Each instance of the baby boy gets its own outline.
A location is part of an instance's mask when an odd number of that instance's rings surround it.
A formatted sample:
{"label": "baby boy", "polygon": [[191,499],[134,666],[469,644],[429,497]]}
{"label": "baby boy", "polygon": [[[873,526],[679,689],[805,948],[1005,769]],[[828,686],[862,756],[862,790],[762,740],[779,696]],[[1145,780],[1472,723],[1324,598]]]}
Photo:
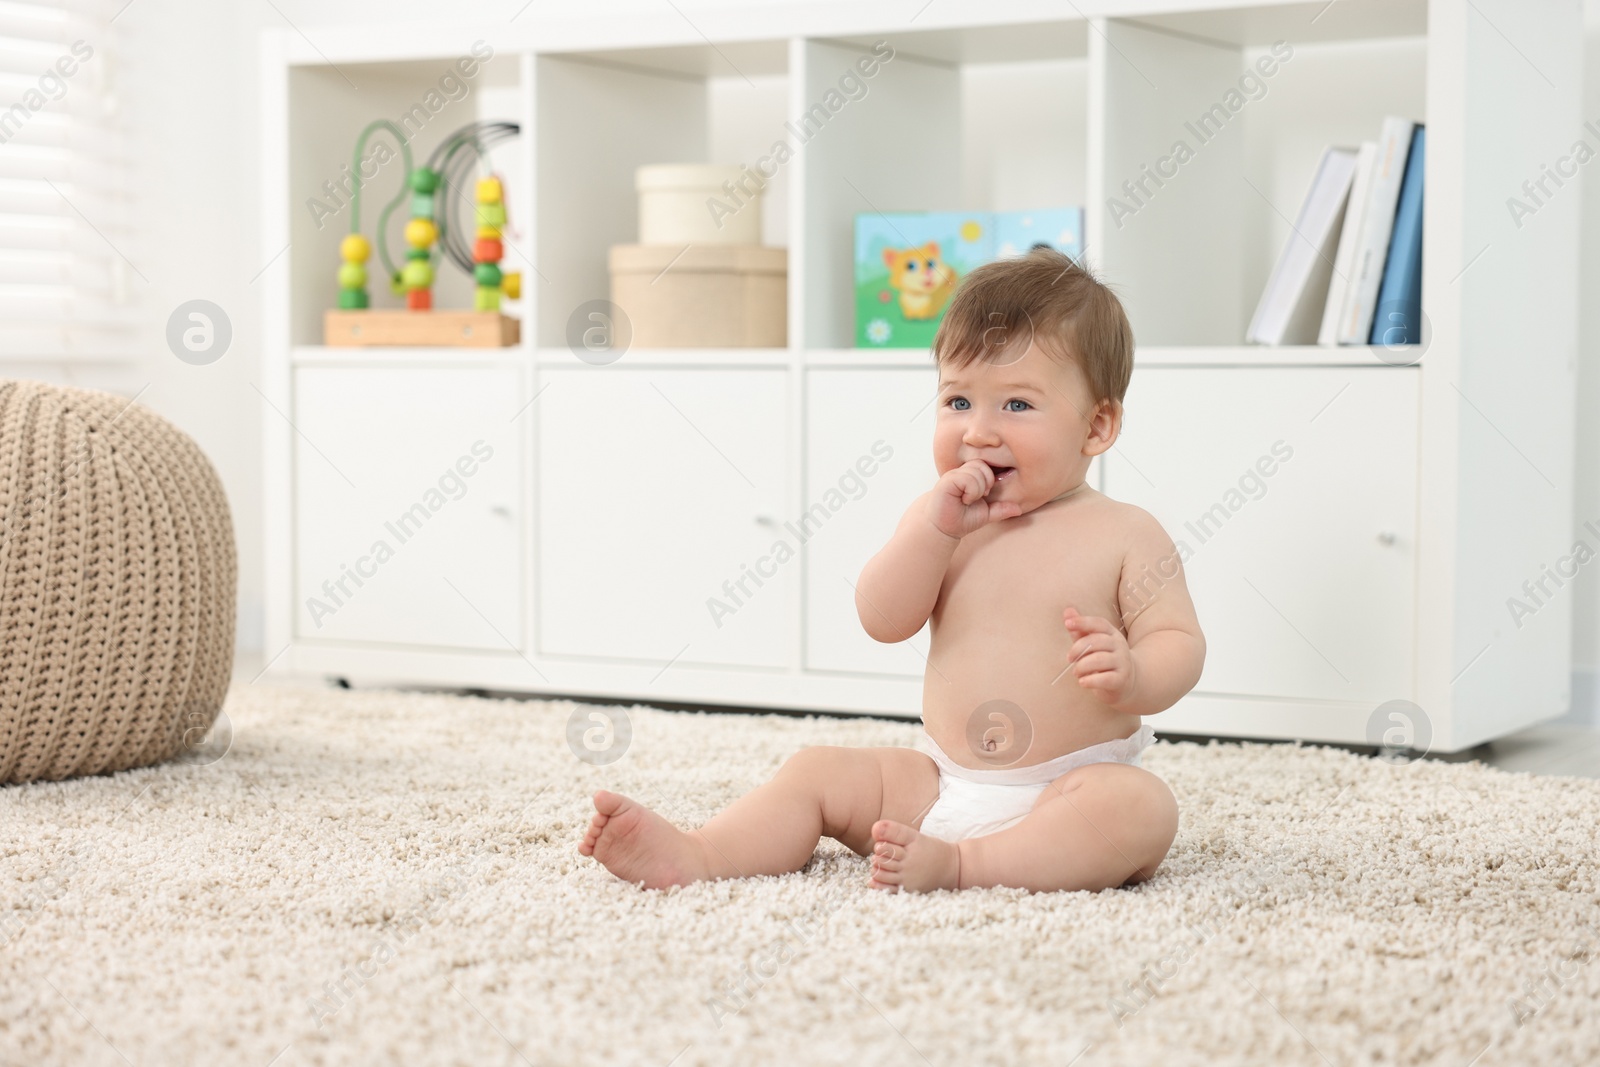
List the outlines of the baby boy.
{"label": "baby boy", "polygon": [[1102,495],[1085,482],[1090,461],[1115,445],[1133,362],[1133,336],[1121,305],[1108,288],[1059,252],[1039,250],[975,269],[959,289],[933,343],[939,374],[934,450],[938,482],[909,506],[888,544],[866,565],[855,591],[860,622],[876,641],[901,642],[932,622],[922,703],[924,732],[915,748],[812,747],[796,753],[769,780],[693,831],[683,831],[636,801],[601,790],[581,850],[627,881],[652,889],[702,880],[799,871],[824,835],[871,859],[871,886],[896,892],[1008,885],[1037,891],[1109,888],[1150,878],[1177,833],[1178,807],[1168,786],[1139,762],[1154,733],[1140,718],[1169,708],[1198,682],[1206,648],[1173,542],[1148,512]]}

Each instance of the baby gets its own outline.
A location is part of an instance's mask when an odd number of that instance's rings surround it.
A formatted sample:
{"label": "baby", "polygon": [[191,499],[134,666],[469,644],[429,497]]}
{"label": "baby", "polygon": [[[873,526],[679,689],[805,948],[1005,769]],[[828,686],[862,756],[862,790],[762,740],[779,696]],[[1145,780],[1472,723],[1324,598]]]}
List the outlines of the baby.
{"label": "baby", "polygon": [[1206,648],[1172,540],[1147,512],[1101,495],[1084,481],[1091,460],[1115,445],[1133,362],[1133,335],[1119,301],[1104,285],[1060,253],[1042,249],[977,268],[959,288],[932,346],[940,372],[934,450],[938,482],[908,508],[888,544],[866,565],[855,592],[859,618],[874,640],[902,642],[932,620],[923,699],[924,733],[916,748],[812,747],[796,753],[766,782],[695,830],[685,832],[634,800],[603,790],[580,850],[626,880],[652,889],[710,879],[796,872],[826,835],[871,858],[871,886],[895,892],[1009,885],[1034,891],[1102,889],[1149,879],[1168,852],[1179,822],[1176,802],[1168,786],[1139,762],[1154,733],[1140,718],[1169,708],[1198,682]]}

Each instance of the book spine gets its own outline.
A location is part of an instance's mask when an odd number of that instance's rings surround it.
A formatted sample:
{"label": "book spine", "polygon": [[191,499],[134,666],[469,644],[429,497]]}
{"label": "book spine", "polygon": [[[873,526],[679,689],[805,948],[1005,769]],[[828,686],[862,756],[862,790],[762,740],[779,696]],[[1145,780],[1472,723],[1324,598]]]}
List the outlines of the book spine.
{"label": "book spine", "polygon": [[1336,252],[1333,273],[1318,336],[1318,344],[1333,345],[1338,343],[1339,329],[1346,307],[1355,260],[1355,253],[1364,225],[1366,206],[1372,179],[1377,147],[1375,142],[1368,141],[1361,144],[1356,164],[1356,171]]}
{"label": "book spine", "polygon": [[1372,182],[1367,215],[1354,273],[1350,280],[1351,292],[1346,304],[1346,314],[1341,324],[1338,341],[1342,344],[1366,344],[1370,334],[1378,291],[1393,225],[1402,177],[1415,124],[1405,119],[1390,117],[1385,120],[1378,150],[1379,157]]}
{"label": "book spine", "polygon": [[1375,307],[1376,311],[1368,343],[1375,345],[1415,344],[1421,342],[1420,277],[1423,196],[1426,160],[1425,127],[1417,125],[1410,143],[1410,152],[1403,177],[1392,236]]}

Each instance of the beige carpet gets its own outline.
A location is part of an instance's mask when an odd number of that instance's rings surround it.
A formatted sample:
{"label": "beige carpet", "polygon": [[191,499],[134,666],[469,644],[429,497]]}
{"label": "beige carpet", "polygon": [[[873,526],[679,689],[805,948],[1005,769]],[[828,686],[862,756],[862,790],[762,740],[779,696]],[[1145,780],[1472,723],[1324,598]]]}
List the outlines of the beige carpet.
{"label": "beige carpet", "polygon": [[1588,1064],[1600,1061],[1600,890],[1596,890],[1600,781],[1511,775],[1474,764],[1393,766],[1320,747],[1158,744],[1145,761],[1172,784],[1184,812],[1180,835],[1160,875],[1137,890],[1031,896],[1006,889],[892,897],[865,888],[866,863],[829,842],[800,875],[646,893],[618,882],[575,851],[595,786],[669,798],[680,823],[702,820],[808,743],[909,744],[914,727],[876,722],[675,714],[633,707],[628,755],[606,768],[579,762],[565,740],[573,704],[259,687],[230,694],[231,749],[221,758],[0,791],[0,1063],[33,1065],[592,1064],[1257,1064]]}

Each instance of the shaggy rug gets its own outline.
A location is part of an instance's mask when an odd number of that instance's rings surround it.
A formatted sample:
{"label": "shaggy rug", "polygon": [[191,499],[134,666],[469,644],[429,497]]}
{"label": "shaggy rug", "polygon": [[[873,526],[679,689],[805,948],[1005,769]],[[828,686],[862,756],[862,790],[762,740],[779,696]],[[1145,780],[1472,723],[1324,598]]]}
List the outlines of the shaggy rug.
{"label": "shaggy rug", "polygon": [[1285,745],[1158,743],[1144,759],[1178,794],[1183,822],[1171,855],[1153,880],[1135,889],[1038,895],[1006,890],[892,896],[866,888],[867,862],[828,841],[799,874],[645,893],[576,853],[597,786],[644,797],[681,824],[699,823],[807,744],[910,745],[916,727],[877,721],[682,713],[546,701],[485,700],[431,694],[235,685],[216,734],[187,761],[92,778],[0,788],[0,1061],[8,1064],[483,1065],[606,1064],[1173,1064],[1589,1064],[1600,1060],[1597,855],[1600,781],[1509,774],[1474,763],[1389,764],[1336,749]]}

